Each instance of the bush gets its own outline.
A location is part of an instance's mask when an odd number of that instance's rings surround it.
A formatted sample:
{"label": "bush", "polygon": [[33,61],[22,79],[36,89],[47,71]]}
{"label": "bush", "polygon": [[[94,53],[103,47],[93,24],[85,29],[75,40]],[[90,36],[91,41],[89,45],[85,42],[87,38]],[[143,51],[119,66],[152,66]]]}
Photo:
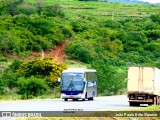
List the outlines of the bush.
{"label": "bush", "polygon": [[0,58],[0,62],[8,62],[8,59],[6,58]]}
{"label": "bush", "polygon": [[4,82],[5,86],[9,87],[10,88],[18,87],[17,86],[17,82],[16,84],[17,80],[17,74],[15,74],[16,71],[19,67],[21,63],[21,61],[16,59],[12,62],[12,64],[8,66],[9,67],[5,69],[4,74],[3,72],[1,78]]}
{"label": "bush", "polygon": [[19,78],[18,82],[16,83],[18,83],[18,87],[19,89],[18,94],[20,94],[22,99],[26,99],[34,97],[41,95],[45,93],[48,87],[45,81],[43,81],[45,80],[40,78],[36,78],[32,76],[29,78],[25,78],[23,77]]}
{"label": "bush", "polygon": [[16,59],[11,63],[13,64],[9,65],[9,68],[14,72],[16,72],[17,68],[18,70],[19,68],[22,63],[23,62],[17,59]]}
{"label": "bush", "polygon": [[59,16],[60,17],[64,17],[64,15],[65,15],[61,6],[57,4],[49,6],[46,6],[46,7],[43,13],[43,14],[47,16],[54,17]]}
{"label": "bush", "polygon": [[11,35],[12,34],[7,31],[4,32],[1,32],[0,35],[0,40],[1,38],[0,43],[0,52],[3,53],[11,53],[12,51],[13,42],[12,44],[13,41],[13,36]]}
{"label": "bush", "polygon": [[55,61],[53,61],[53,60],[49,58],[43,58],[45,59],[38,58],[40,59],[36,59],[30,62],[26,62],[22,63],[20,67],[17,71],[17,74],[21,76],[30,77],[33,75],[36,76],[40,76],[44,77],[46,81],[50,86],[50,87],[54,87],[53,88],[57,85],[57,81],[59,77],[60,77],[62,72],[66,67],[66,66],[59,64]]}
{"label": "bush", "polygon": [[5,86],[10,87],[8,88],[12,88],[17,87],[16,80],[17,82],[17,77],[15,73],[10,69],[7,69],[7,71],[6,69],[2,75],[1,79],[4,81]]}
{"label": "bush", "polygon": [[67,25],[60,26],[61,30],[62,28],[63,34],[64,34],[66,38],[70,38],[72,36],[73,32],[71,26]]}
{"label": "bush", "polygon": [[4,94],[4,83],[2,79],[1,78],[0,76],[0,95],[3,94]]}
{"label": "bush", "polygon": [[125,76],[123,73],[120,73],[112,66],[108,64],[110,63],[106,62],[102,61],[104,60],[99,60],[92,62],[92,64],[91,64],[93,68],[97,70],[98,84],[98,93],[102,95],[115,95],[120,92],[126,87],[126,83]]}
{"label": "bush", "polygon": [[[9,53],[20,54],[27,51],[34,51],[47,50],[56,46],[60,44],[66,39],[64,38],[68,38],[72,36],[72,27],[64,19],[57,17],[47,17],[44,15],[38,16],[40,15],[29,13],[25,13],[25,11],[24,10],[24,14],[15,15],[14,17],[0,17],[1,28],[0,37],[0,54],[4,55]],[[22,9],[26,9],[24,8],[22,3],[21,7]],[[27,14],[33,14],[31,15],[25,15]],[[31,12],[30,9],[29,12]],[[25,8],[28,9],[30,8]]]}
{"label": "bush", "polygon": [[22,4],[18,6],[17,7],[19,13],[22,13],[26,15],[35,14],[36,14],[37,10],[36,7],[33,6],[29,4],[25,3],[23,4]]}
{"label": "bush", "polygon": [[18,14],[17,7],[19,5],[23,3],[25,1],[23,0],[7,0],[7,3],[6,8],[8,8],[8,11],[11,16],[17,15]]}
{"label": "bush", "polygon": [[83,20],[79,19],[81,20],[72,21],[71,24],[73,28],[72,28],[74,32],[82,32],[88,30],[90,30],[88,29],[92,26],[90,22],[89,24],[89,20],[85,20],[81,19]]}
{"label": "bush", "polygon": [[87,48],[80,43],[71,43],[73,44],[69,44],[65,51],[66,51],[66,53],[70,54],[70,58],[72,59],[76,59],[86,63],[89,63],[91,59],[90,51],[87,49],[89,48]]}
{"label": "bush", "polygon": [[153,22],[157,22],[160,23],[160,13],[156,14],[154,14],[150,16],[150,17]]}

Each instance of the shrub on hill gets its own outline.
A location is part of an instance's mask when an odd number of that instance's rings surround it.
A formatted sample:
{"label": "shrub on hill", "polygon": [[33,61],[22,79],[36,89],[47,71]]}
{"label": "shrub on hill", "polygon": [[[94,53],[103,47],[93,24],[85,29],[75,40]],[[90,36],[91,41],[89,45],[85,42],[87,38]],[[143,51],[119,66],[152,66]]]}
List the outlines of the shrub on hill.
{"label": "shrub on hill", "polygon": [[22,62],[19,60],[15,59],[8,67],[9,68],[6,68],[2,74],[1,73],[0,79],[2,82],[3,84],[4,82],[4,86],[12,89],[13,88],[17,87],[17,81],[18,77],[16,73],[15,74],[16,71],[20,66]]}
{"label": "shrub on hill", "polygon": [[2,81],[0,76],[0,95],[4,94],[4,84],[3,79]]}
{"label": "shrub on hill", "polygon": [[126,82],[125,77],[126,77],[124,73],[121,73],[119,72],[106,61],[106,62],[102,60],[97,60],[93,62],[91,63],[93,64],[91,64],[93,68],[97,70],[98,84],[98,93],[104,95],[112,95],[121,94],[121,93],[126,87]]}
{"label": "shrub on hill", "polygon": [[53,87],[58,86],[57,81],[59,77],[60,77],[63,70],[67,67],[61,64],[56,63],[58,62],[51,60],[53,59],[47,58],[43,58],[45,59],[38,58],[40,59],[36,59],[30,62],[23,62],[17,71],[17,74],[20,76],[29,77],[34,76],[38,76],[44,78],[50,87],[55,88]]}
{"label": "shrub on hill", "polygon": [[28,51],[41,51],[42,49],[45,50],[55,47],[55,46],[60,44],[66,39],[72,36],[73,32],[70,25],[65,24],[65,21],[60,18],[53,17],[51,18],[45,18],[45,16],[34,16],[18,15],[11,18],[4,18],[0,17],[0,22],[2,23],[1,27],[0,38],[1,39],[0,44],[0,53],[5,54],[10,53],[14,53],[19,54]]}
{"label": "shrub on hill", "polygon": [[20,94],[22,99],[27,99],[41,95],[45,93],[47,89],[48,86],[47,85],[45,81],[43,81],[45,80],[41,78],[37,78],[32,76],[28,78],[21,77],[21,79],[20,77],[17,83],[18,84],[18,88],[19,88],[17,93]]}

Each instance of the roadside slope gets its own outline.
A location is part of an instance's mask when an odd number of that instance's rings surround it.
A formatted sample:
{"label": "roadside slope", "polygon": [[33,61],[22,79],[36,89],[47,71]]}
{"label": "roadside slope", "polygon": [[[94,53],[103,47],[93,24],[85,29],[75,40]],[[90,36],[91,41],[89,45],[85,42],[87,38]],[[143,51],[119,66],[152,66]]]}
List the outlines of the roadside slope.
{"label": "roadside slope", "polygon": [[65,48],[66,42],[65,40],[62,44],[58,45],[54,51],[53,52],[53,60],[57,61],[58,63],[65,64],[64,50]]}

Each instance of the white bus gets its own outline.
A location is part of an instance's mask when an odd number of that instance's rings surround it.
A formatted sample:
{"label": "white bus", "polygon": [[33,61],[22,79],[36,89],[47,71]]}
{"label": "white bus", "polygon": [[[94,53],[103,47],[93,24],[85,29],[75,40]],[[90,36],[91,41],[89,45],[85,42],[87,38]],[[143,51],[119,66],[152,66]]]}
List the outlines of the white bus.
{"label": "white bus", "polygon": [[61,88],[61,98],[65,100],[66,101],[68,101],[68,99],[73,99],[71,100],[77,101],[78,99],[82,99],[84,102],[87,98],[89,100],[93,100],[97,95],[97,77],[96,70],[83,68],[69,68],[65,70],[62,73],[61,79],[62,83]]}

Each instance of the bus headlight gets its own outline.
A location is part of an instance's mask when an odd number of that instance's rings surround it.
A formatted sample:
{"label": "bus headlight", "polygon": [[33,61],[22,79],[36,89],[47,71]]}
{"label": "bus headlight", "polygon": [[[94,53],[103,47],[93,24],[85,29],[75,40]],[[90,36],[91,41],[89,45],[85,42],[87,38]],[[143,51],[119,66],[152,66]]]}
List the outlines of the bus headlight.
{"label": "bus headlight", "polygon": [[61,92],[61,97],[63,97],[67,95],[63,93],[62,94]]}
{"label": "bus headlight", "polygon": [[81,93],[77,95],[78,97],[82,98],[83,93],[82,95]]}

